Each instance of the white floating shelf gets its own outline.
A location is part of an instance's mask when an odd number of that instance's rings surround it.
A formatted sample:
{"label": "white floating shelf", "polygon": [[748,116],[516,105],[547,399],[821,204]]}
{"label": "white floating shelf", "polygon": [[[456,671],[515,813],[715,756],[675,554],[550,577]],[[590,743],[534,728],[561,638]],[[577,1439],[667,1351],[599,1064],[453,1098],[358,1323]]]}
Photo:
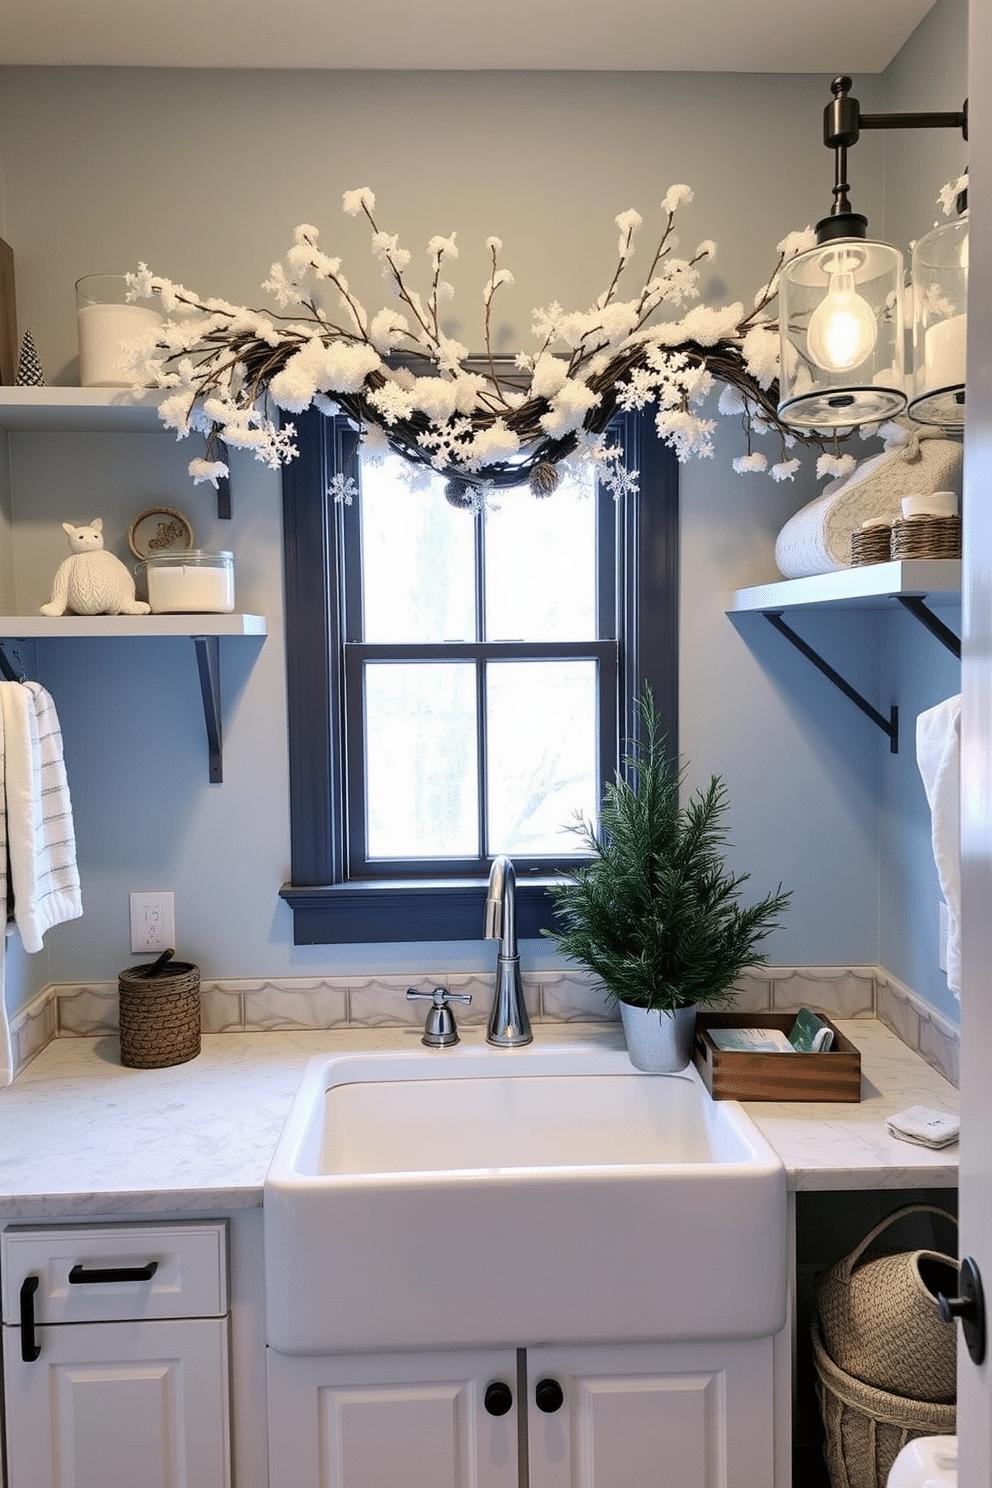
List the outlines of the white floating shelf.
{"label": "white floating shelf", "polygon": [[152,614],[137,616],[102,615],[49,617],[41,615],[0,616],[0,639],[118,638],[123,637],[146,638],[156,636],[266,636],[267,622],[264,616],[243,613],[225,614],[190,613],[186,614]]}
{"label": "white floating shelf", "polygon": [[902,596],[926,597],[937,603],[949,603],[960,599],[961,577],[961,560],[908,560],[860,566],[821,575],[778,582],[739,590],[731,595],[727,613],[777,610],[819,606],[843,608],[882,608]]}
{"label": "white floating shelf", "polygon": [[16,431],[83,432],[166,432],[158,416],[158,407],[165,395],[160,389],[136,393],[124,388],[34,387],[0,387],[0,426]]}
{"label": "white floating shelf", "polygon": [[2,649],[3,644],[21,640],[112,639],[119,638],[144,640],[155,637],[182,637],[192,640],[197,664],[207,738],[209,779],[213,783],[221,783],[223,776],[219,649],[221,638],[265,638],[268,624],[263,616],[252,614],[152,614],[141,616],[0,616],[0,673],[11,680],[23,679],[23,668],[14,665]]}
{"label": "white floating shelf", "polygon": [[949,604],[960,600],[961,560],[910,560],[858,566],[831,573],[741,589],[731,595],[727,615],[760,614],[873,722],[887,736],[892,754],[899,750],[898,708],[892,705],[887,716],[874,707],[785,620],[784,613],[836,610],[880,610],[900,607],[910,613],[955,656],[960,657],[960,639],[930,608],[928,604]]}

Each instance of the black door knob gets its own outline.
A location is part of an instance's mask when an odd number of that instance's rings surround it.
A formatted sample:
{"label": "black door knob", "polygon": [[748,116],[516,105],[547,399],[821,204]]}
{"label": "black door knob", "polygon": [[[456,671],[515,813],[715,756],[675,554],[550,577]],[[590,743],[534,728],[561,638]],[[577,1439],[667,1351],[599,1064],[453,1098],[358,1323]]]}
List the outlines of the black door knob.
{"label": "black door knob", "polygon": [[484,1405],[486,1410],[490,1415],[498,1417],[507,1414],[512,1407],[513,1401],[512,1391],[509,1385],[502,1381],[493,1381],[487,1386],[484,1396]]}
{"label": "black door knob", "polygon": [[983,1290],[978,1266],[972,1258],[967,1257],[960,1263],[958,1283],[960,1295],[951,1299],[940,1293],[937,1299],[941,1317],[948,1323],[957,1318],[961,1320],[963,1337],[973,1362],[980,1365],[985,1358],[986,1346],[986,1316]]}
{"label": "black door knob", "polygon": [[545,1413],[556,1413],[561,1407],[564,1400],[563,1390],[559,1382],[550,1378],[546,1378],[539,1381],[535,1388],[535,1402],[539,1410]]}

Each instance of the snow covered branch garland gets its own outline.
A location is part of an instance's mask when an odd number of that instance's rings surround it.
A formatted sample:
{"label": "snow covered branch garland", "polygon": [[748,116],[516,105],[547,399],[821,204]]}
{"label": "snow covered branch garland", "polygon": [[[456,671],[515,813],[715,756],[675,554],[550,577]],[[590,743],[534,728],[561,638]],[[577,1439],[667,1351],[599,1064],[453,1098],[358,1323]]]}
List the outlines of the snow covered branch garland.
{"label": "snow covered branch garland", "polygon": [[[714,423],[701,409],[715,382],[722,382],[718,411],[743,420],[749,452],[733,461],[739,472],[769,469],[768,457],[752,448],[753,434],[776,436],[780,455],[769,471],[775,479],[791,479],[800,463],[787,453],[796,443],[822,444],[822,440],[787,430],[777,418],[778,333],[771,309],[784,262],[813,244],[812,230],[791,234],[778,245],[778,261],[748,312],[740,302],[719,309],[698,303],[700,269],[717,251],[711,240],[701,243],[690,257],[677,256],[676,211],[693,198],[689,186],[671,187],[661,202],[664,223],[646,275],[631,299],[619,297],[643,218],[633,209],[617,215],[618,257],[610,283],[588,311],[566,311],[557,301],[532,313],[536,349],[505,363],[492,352],[492,311],[495,295],[514,278],[500,263],[501,239],[486,240],[489,268],[483,291],[485,353],[478,357],[446,334],[441,315],[454,290],[443,275],[458,253],[454,235],[433,237],[427,245],[430,279],[423,297],[409,282],[411,254],[376,223],[374,194],[367,187],[344,193],[343,211],[368,222],[373,253],[397,303],[370,316],[348,285],[340,260],[321,251],[315,226],[299,225],[285,260],[274,265],[264,285],[281,313],[250,309],[199,295],[141,266],[128,277],[129,299],[155,298],[166,316],[161,326],[123,344],[125,363],[135,385],[168,389],[159,416],[180,438],[195,430],[228,446],[252,449],[259,460],[276,469],[296,455],[295,429],[279,416],[315,407],[327,413],[344,412],[358,425],[367,449],[399,452],[425,472],[445,474],[452,494],[476,500],[480,489],[529,483],[535,494],[546,495],[557,486],[559,461],[576,454],[591,461],[617,494],[634,482],[604,433],[616,412],[654,406],[657,431],[682,460],[712,456]],[[228,471],[209,454],[190,463],[194,480],[215,480]],[[333,311],[321,303],[319,285],[332,290]],[[834,473],[838,459],[826,456],[821,473]],[[656,318],[667,305],[679,318]]]}

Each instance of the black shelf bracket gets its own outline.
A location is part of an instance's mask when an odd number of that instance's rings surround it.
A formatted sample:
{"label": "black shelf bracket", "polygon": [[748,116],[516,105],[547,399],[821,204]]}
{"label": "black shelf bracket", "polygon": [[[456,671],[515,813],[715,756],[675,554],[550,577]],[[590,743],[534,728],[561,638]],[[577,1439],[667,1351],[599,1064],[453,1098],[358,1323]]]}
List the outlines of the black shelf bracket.
{"label": "black shelf bracket", "polygon": [[223,779],[219,652],[219,638],[215,635],[193,635],[192,640],[196,655],[203,705],[209,756],[209,779],[211,783],[221,783]]}
{"label": "black shelf bracket", "polygon": [[12,649],[12,654],[17,664],[13,664],[3,648],[9,642],[0,640],[0,674],[6,681],[22,682],[26,681],[26,674],[18,652]]}
{"label": "black shelf bracket", "polygon": [[961,656],[961,642],[959,637],[936,615],[928,608],[923,597],[919,595],[899,594],[895,596],[903,607],[909,612],[943,645],[959,660]]}
{"label": "black shelf bracket", "polygon": [[898,706],[890,706],[888,719],[871,704],[801,637],[783,620],[781,611],[761,611],[769,623],[782,635],[874,723],[889,738],[890,753],[898,753]]}

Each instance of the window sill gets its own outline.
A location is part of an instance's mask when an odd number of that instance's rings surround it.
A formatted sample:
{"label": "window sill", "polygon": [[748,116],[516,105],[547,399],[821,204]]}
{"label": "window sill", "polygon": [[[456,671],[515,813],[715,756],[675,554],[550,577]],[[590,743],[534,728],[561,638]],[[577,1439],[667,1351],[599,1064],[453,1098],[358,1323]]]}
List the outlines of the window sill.
{"label": "window sill", "polygon": [[[367,943],[466,940],[481,940],[488,881],[439,879],[414,882],[367,881],[315,886],[282,885],[280,896],[292,909],[294,924],[294,944]],[[553,928],[552,901],[546,891],[553,878],[516,881],[516,924],[518,939],[538,938],[543,928]]]}

